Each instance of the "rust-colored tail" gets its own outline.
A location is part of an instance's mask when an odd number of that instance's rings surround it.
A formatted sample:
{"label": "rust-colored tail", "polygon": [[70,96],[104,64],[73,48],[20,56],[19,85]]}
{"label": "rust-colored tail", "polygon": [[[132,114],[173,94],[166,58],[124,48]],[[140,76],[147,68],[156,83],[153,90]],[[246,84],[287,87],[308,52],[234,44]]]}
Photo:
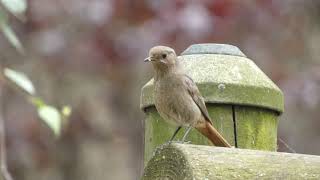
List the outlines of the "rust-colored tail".
{"label": "rust-colored tail", "polygon": [[210,122],[206,121],[204,126],[200,126],[195,128],[202,134],[208,138],[215,146],[228,147],[232,147],[223,137],[213,126]]}

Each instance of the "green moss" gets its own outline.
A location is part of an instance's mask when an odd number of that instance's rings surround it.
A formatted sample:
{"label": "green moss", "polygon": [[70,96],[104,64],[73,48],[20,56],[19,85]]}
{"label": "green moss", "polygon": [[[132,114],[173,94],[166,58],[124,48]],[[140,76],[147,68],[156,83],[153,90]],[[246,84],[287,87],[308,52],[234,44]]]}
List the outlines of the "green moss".
{"label": "green moss", "polygon": [[207,104],[207,108],[213,124],[215,128],[219,131],[230,144],[233,145],[235,144],[234,139],[235,141],[234,134],[233,118],[232,115],[232,108],[230,105],[212,104]]}
{"label": "green moss", "polygon": [[186,158],[184,154],[182,153],[180,149],[176,148],[172,145],[167,145],[165,146],[160,146],[160,147],[156,149],[155,154],[152,158],[148,163],[148,166],[144,169],[144,174],[141,179],[144,180],[158,180],[165,179],[165,177],[170,177],[170,179],[182,179],[186,180],[188,179],[192,180],[193,178],[192,169],[190,169],[189,163]]}
{"label": "green moss", "polygon": [[[167,143],[173,134],[177,127],[173,126],[162,119],[159,115],[154,107],[152,107],[147,109],[146,113],[145,128],[145,150],[144,157],[145,161],[145,165],[151,157],[155,149],[162,144]],[[234,139],[232,113],[231,107],[226,105],[218,105],[214,106],[208,106],[209,115],[212,117],[213,123],[219,132],[233,145],[234,143]],[[186,141],[190,141],[192,144],[207,145],[212,145],[210,141],[196,130],[197,129],[192,129],[186,139]],[[174,140],[181,140],[185,132],[186,128],[182,128]]]}
{"label": "green moss", "polygon": [[[249,107],[241,107],[237,106],[235,109],[236,124],[237,130],[237,143],[239,148],[256,149],[274,151],[276,151],[277,147],[276,140],[277,142],[277,117],[275,112],[259,108]],[[159,115],[154,107],[152,107],[147,109],[146,113],[145,128],[145,151],[144,155],[145,165],[152,156],[155,149],[159,146],[168,142],[177,127],[171,125],[164,121]],[[234,126],[232,110],[232,105],[208,105],[207,107],[211,118],[212,118],[214,125],[221,134],[233,145],[235,144],[234,131]],[[210,141],[196,130],[192,129],[186,140],[191,142],[192,144],[207,145],[211,145]],[[181,140],[186,128],[183,128],[176,136],[175,140]]]}
{"label": "green moss", "polygon": [[262,150],[276,151],[277,147],[277,125],[278,121],[275,112],[258,108],[248,107],[241,107],[237,106],[235,109],[236,119],[237,132],[238,146],[240,148],[257,149]]}
{"label": "green moss", "polygon": [[[173,126],[162,119],[159,115],[154,107],[150,108],[148,108],[147,113],[147,118],[145,122],[145,154],[144,152],[145,164],[146,164],[153,154],[155,149],[159,146],[164,144],[168,142],[172,136],[177,127]],[[186,139],[186,141],[190,141],[194,144],[197,144],[210,145],[211,143],[195,129],[192,129]],[[185,132],[186,128],[182,128],[176,136],[174,140],[175,141],[181,140]]]}

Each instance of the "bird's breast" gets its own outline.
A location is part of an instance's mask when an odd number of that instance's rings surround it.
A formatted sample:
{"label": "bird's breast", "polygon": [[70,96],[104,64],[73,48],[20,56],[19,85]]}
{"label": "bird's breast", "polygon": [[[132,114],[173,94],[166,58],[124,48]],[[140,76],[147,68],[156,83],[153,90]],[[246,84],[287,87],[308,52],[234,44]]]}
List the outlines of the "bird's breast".
{"label": "bird's breast", "polygon": [[176,79],[168,78],[169,79],[164,79],[156,82],[155,85],[154,95],[156,108],[162,118],[168,122],[172,124],[181,125],[187,125],[192,124],[196,121],[201,118],[201,111],[195,103],[185,87],[183,83]]}

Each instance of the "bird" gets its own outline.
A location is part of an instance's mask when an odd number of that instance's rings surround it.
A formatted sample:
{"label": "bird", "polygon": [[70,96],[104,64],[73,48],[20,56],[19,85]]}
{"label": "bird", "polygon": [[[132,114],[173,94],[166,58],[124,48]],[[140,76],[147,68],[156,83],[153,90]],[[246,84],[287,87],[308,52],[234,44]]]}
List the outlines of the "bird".
{"label": "bird", "polygon": [[196,84],[184,71],[175,52],[172,48],[165,46],[154,46],[149,51],[149,57],[144,60],[144,62],[151,62],[154,70],[154,100],[156,109],[162,118],[170,124],[177,126],[177,128],[168,142],[171,142],[182,127],[188,127],[181,141],[184,142],[190,130],[193,128],[197,129],[201,134],[205,136],[216,146],[227,147],[231,147],[230,143],[219,133],[213,125],[203,98]]}

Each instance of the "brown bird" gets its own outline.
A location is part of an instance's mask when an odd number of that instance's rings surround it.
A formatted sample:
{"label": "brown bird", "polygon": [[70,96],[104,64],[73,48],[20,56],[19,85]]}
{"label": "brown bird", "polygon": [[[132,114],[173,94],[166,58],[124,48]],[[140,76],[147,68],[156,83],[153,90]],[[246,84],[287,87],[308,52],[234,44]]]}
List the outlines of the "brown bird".
{"label": "brown bird", "polygon": [[213,126],[203,99],[196,85],[191,78],[187,76],[180,65],[175,52],[172,48],[164,46],[157,46],[150,49],[149,53],[149,57],[144,60],[146,62],[152,62],[155,73],[154,78],[154,90],[155,106],[161,117],[170,123],[179,126],[170,140],[171,142],[182,126],[189,126],[181,141],[184,141],[191,128],[194,127],[211,141],[215,146],[232,147]]}

